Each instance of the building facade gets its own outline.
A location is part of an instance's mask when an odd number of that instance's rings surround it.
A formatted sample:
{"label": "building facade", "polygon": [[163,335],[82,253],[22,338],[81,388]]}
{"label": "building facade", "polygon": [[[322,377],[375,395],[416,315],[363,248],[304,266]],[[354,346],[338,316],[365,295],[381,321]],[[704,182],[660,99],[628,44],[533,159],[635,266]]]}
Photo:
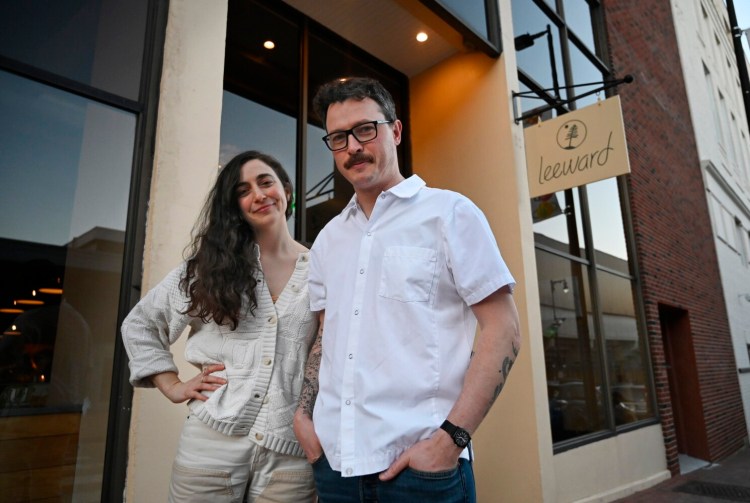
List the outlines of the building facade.
{"label": "building facade", "polygon": [[747,65],[744,55],[739,64],[732,44],[731,27],[724,2],[703,0],[685,4],[673,2],[675,25],[690,108],[698,153],[702,169],[714,240],[721,278],[743,404],[746,428],[750,429],[750,295],[750,212],[750,138],[739,73],[738,64]]}
{"label": "building facade", "polygon": [[[0,227],[0,266],[9,280],[2,289],[2,358],[0,491],[27,499],[62,496],[78,501],[152,501],[165,499],[171,465],[185,412],[154,390],[132,390],[117,327],[132,305],[181,261],[193,225],[218,169],[236,152],[256,147],[278,157],[295,179],[295,214],[291,224],[296,238],[308,243],[351,197],[351,189],[337,176],[309,103],[319,83],[349,74],[378,77],[393,94],[406,131],[399,155],[404,175],[418,174],[430,185],[463,192],[485,212],[514,278],[524,346],[507,386],[476,435],[476,472],[480,502],[612,500],[677,474],[680,452],[713,462],[737,450],[747,436],[732,342],[734,323],[723,284],[724,253],[714,242],[708,196],[718,189],[703,179],[708,170],[691,119],[670,1],[649,2],[650,7],[611,1],[485,0],[280,1],[262,0],[68,0],[51,9],[43,2],[9,2],[0,8],[0,145],[4,214],[15,216]],[[632,173],[530,198],[524,144],[525,127],[593,104],[616,91],[612,81],[631,73],[636,83],[619,87]],[[184,340],[173,346],[182,373],[195,372],[181,361]],[[414,39],[420,30],[429,36],[425,43]]]}

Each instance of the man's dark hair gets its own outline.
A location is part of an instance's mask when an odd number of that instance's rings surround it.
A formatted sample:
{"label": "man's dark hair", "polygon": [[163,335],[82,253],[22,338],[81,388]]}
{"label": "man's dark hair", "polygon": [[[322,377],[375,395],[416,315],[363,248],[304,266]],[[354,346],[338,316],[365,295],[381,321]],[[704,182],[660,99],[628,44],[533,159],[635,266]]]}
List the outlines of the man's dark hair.
{"label": "man's dark hair", "polygon": [[255,295],[256,275],[259,268],[254,249],[257,240],[255,230],[245,219],[239,207],[237,189],[241,179],[241,170],[246,163],[256,159],[270,166],[279,178],[285,191],[289,196],[286,214],[287,219],[292,215],[292,182],[279,161],[268,155],[257,151],[247,151],[237,155],[221,169],[215,183],[208,196],[195,228],[185,272],[180,281],[180,287],[190,300],[185,312],[206,322],[213,321],[220,325],[229,325],[233,331],[244,314],[243,301],[248,301],[247,309],[252,313],[257,306],[257,300]]}
{"label": "man's dark hair", "polygon": [[349,99],[362,100],[368,97],[377,103],[386,120],[393,121],[397,119],[394,101],[391,94],[387,90],[379,81],[366,77],[347,77],[333,80],[320,86],[313,100],[314,111],[322,121],[325,128],[328,108],[331,104],[343,102]]}

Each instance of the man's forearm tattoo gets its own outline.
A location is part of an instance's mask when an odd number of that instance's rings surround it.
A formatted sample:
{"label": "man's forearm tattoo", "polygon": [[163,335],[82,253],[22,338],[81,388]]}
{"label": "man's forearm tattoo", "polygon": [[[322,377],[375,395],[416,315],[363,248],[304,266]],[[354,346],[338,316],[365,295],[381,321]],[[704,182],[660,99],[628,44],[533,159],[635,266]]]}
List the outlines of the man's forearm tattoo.
{"label": "man's forearm tattoo", "polygon": [[488,412],[500,394],[504,386],[510,371],[520,350],[512,342],[512,350],[513,356],[506,356],[503,361],[501,368],[498,372],[502,375],[502,379],[496,386],[493,395],[488,405],[486,413]]}
{"label": "man's forearm tattoo", "polygon": [[322,353],[322,335],[323,327],[320,325],[316,338],[310,351],[305,369],[303,384],[300,396],[298,408],[312,419],[313,411],[319,388],[319,371]]}

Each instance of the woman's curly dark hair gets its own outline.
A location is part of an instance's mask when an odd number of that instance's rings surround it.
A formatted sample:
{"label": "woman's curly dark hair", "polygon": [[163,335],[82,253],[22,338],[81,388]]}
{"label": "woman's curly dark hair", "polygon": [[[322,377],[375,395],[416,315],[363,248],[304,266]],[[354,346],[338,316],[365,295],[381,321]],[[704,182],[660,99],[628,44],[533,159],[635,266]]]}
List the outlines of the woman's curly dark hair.
{"label": "woman's curly dark hair", "polygon": [[185,312],[200,318],[205,323],[212,321],[220,325],[229,325],[232,330],[236,329],[244,309],[253,314],[257,304],[255,289],[257,283],[256,276],[259,266],[255,256],[256,232],[242,215],[238,202],[237,188],[241,180],[241,169],[247,162],[257,159],[271,167],[279,178],[288,197],[286,217],[291,217],[293,190],[291,180],[279,161],[269,155],[256,151],[248,151],[237,155],[221,169],[215,183],[208,196],[193,232],[193,239],[190,245],[185,271],[179,286],[190,300]]}

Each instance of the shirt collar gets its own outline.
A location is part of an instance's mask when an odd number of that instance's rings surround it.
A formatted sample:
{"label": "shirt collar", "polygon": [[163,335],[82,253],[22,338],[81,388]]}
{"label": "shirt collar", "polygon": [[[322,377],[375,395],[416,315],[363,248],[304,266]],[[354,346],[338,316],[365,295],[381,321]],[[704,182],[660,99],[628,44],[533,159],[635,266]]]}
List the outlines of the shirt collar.
{"label": "shirt collar", "polygon": [[[410,177],[400,182],[395,186],[384,192],[385,193],[390,193],[399,198],[406,199],[413,197],[422,187],[426,186],[426,183],[417,175],[411,175]],[[355,214],[359,207],[356,194],[356,192],[350,200],[342,212],[343,215],[346,219]]]}

